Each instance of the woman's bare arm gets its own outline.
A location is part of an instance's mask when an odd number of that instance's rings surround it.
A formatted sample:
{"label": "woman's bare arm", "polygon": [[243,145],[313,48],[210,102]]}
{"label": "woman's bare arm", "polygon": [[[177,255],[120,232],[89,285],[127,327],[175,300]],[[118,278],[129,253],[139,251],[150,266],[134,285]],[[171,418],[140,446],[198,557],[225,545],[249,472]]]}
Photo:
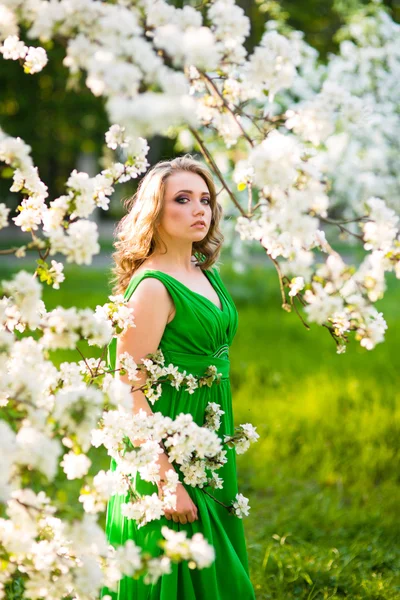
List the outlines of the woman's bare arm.
{"label": "woman's bare arm", "polygon": [[[159,346],[166,325],[175,308],[172,299],[162,282],[154,278],[147,278],[142,280],[133,293],[128,303],[129,307],[133,309],[135,327],[130,327],[123,335],[118,338],[117,347],[117,370],[119,367],[119,357],[122,353],[128,352],[138,365],[148,353],[155,353]],[[166,517],[182,523],[191,522],[197,518],[197,510],[183,486],[178,485],[177,492],[177,506],[175,511],[166,512]],[[136,414],[141,408],[150,416],[153,412],[143,392],[139,390],[132,393],[133,399],[133,410]],[[169,470],[174,468],[164,450],[159,456],[160,474],[161,479],[165,481],[165,473]],[[134,387],[139,387],[145,383],[147,376],[143,373],[138,373],[140,379],[133,383]],[[118,370],[117,375],[124,382],[130,385],[127,375],[119,376]],[[135,440],[135,445],[140,445],[144,440]]]}
{"label": "woman's bare arm", "polygon": [[[133,310],[135,327],[130,327],[123,336],[119,337],[117,343],[117,369],[120,367],[119,357],[122,353],[128,352],[138,365],[148,353],[156,353],[170,314],[174,306],[171,298],[162,282],[154,278],[146,278],[138,285],[127,305]],[[139,390],[132,393],[133,401],[133,410],[136,414],[141,408],[150,416],[153,412],[143,392]],[[122,381],[135,387],[139,387],[145,383],[146,379],[145,372],[138,373],[140,379],[131,384],[128,379],[127,375],[120,376],[118,370],[117,375]],[[166,470],[173,468],[164,454],[161,467],[160,474],[163,479]],[[136,440],[137,445],[145,440]]]}

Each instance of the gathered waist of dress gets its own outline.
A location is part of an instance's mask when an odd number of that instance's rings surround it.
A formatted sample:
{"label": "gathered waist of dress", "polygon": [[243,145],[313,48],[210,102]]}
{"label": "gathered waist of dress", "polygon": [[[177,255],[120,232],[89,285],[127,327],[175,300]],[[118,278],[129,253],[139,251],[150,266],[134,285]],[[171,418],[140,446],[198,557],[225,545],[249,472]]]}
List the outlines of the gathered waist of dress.
{"label": "gathered waist of dress", "polygon": [[209,355],[201,354],[184,353],[170,350],[164,352],[165,362],[166,366],[170,363],[179,368],[179,370],[186,370],[187,374],[192,374],[197,377],[203,376],[208,366],[213,365],[217,368],[217,373],[222,373],[222,379],[228,379],[230,370],[229,351],[229,345],[223,345],[217,349],[214,353]]}

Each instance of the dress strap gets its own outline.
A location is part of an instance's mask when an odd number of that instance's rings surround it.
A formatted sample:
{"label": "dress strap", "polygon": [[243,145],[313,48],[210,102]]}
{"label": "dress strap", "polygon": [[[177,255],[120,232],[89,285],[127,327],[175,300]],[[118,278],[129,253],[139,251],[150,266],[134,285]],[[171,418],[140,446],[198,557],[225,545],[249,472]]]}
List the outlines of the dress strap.
{"label": "dress strap", "polygon": [[157,270],[147,270],[138,274],[134,274],[131,279],[128,285],[124,294],[125,300],[129,300],[138,285],[144,278],[151,277],[158,279],[162,282],[170,293],[174,300],[174,302],[178,294],[178,292],[175,288],[173,279],[169,278],[167,274]]}

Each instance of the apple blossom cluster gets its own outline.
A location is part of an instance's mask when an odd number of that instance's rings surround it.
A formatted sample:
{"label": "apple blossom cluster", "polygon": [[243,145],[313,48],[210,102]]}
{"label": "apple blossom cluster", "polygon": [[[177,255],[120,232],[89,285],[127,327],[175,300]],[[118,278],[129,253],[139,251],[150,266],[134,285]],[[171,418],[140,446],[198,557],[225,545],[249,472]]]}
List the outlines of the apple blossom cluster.
{"label": "apple blossom cluster", "polygon": [[126,332],[128,328],[135,327],[134,318],[132,310],[128,307],[127,303],[122,294],[118,295],[113,295],[109,296],[110,302],[100,306],[99,304],[96,308],[95,314],[102,320],[111,322],[116,335],[122,335]]}
{"label": "apple blossom cluster", "polygon": [[[235,178],[236,183],[248,186],[253,182],[260,189],[258,211],[249,216],[242,216],[237,219],[236,229],[243,240],[258,240],[272,260],[284,259],[277,267],[283,272],[282,284],[287,287],[291,305],[283,298],[283,306],[290,310],[294,303],[294,299],[298,299],[310,321],[327,326],[337,345],[337,351],[342,354],[345,350],[349,332],[353,331],[362,346],[370,350],[384,340],[384,333],[387,327],[385,320],[372,304],[382,297],[385,290],[385,272],[392,271],[400,278],[400,243],[397,214],[380,198],[369,198],[364,204],[364,216],[358,220],[359,236],[363,242],[365,250],[371,251],[356,269],[346,264],[337,252],[332,249],[320,228],[320,220],[326,219],[329,200],[321,180],[315,155],[309,157],[309,151],[293,137],[282,134],[275,130],[260,144],[250,151],[248,161],[238,163]],[[318,247],[329,255],[323,265],[313,266],[314,256],[312,250]],[[287,279],[290,273],[298,276]]]}
{"label": "apple blossom cluster", "polygon": [[[247,451],[251,444],[255,442],[259,439],[259,435],[256,431],[256,427],[249,423],[239,425],[235,429],[233,436],[224,435],[223,443],[229,448],[235,448],[237,454],[241,454]],[[218,431],[221,424],[221,416],[225,413],[217,403],[211,402],[207,406],[205,412],[205,419],[204,426],[212,431]]]}
{"label": "apple blossom cluster", "polygon": [[0,52],[3,56],[4,59],[17,60],[23,59],[24,72],[33,74],[39,72],[44,68],[48,61],[46,51],[41,47],[29,47],[24,44],[24,42],[20,41],[17,35],[9,35],[0,46]]}
{"label": "apple blossom cluster", "polygon": [[326,191],[320,180],[318,168],[308,150],[293,136],[285,135],[274,129],[265,140],[251,150],[247,161],[238,162],[235,172],[236,184],[255,185],[260,189],[259,196],[258,211],[252,216],[240,216],[237,220],[236,229],[243,240],[257,239],[272,259],[279,257],[286,259],[285,265],[292,270],[291,266],[293,262],[295,271],[303,275],[302,267],[310,267],[313,260],[312,248],[320,246],[319,231],[319,217],[326,217],[329,201]]}
{"label": "apple blossom cluster", "polygon": [[50,311],[46,310],[42,297],[42,287],[37,279],[26,271],[21,270],[8,281],[1,281],[1,287],[5,295],[0,300],[0,326],[11,332],[15,331],[24,332],[27,328],[32,330],[39,329],[41,334],[40,342],[42,347],[50,350],[63,349],[73,349],[79,340],[84,339],[91,345],[103,346],[109,343],[114,336],[134,325],[132,312],[121,297],[110,296],[110,302],[103,306],[98,306],[96,310],[58,307]]}
{"label": "apple blossom cluster", "polygon": [[[159,519],[164,516],[164,511],[170,509],[174,510],[176,507],[176,497],[175,492],[176,488],[176,484],[174,481],[173,492],[164,490],[161,498],[158,493],[154,493],[151,495],[144,495],[131,501],[125,502],[121,507],[121,513],[125,518],[135,520],[135,523],[138,528],[154,520]],[[169,476],[169,472],[166,473],[167,479]],[[177,476],[178,477],[175,471],[171,472]]]}
{"label": "apple blossom cluster", "polygon": [[217,368],[213,365],[209,365],[202,376],[196,377],[186,372],[186,370],[180,371],[179,368],[171,363],[166,366],[163,351],[159,348],[156,353],[148,355],[142,359],[141,364],[137,365],[131,356],[127,352],[120,354],[120,363],[123,369],[127,373],[129,381],[135,381],[139,378],[137,373],[143,371],[147,374],[146,382],[141,388],[148,401],[153,404],[161,397],[162,389],[161,383],[165,381],[169,381],[171,386],[178,390],[185,385],[185,389],[189,394],[193,394],[195,390],[206,385],[209,387],[214,384],[219,384],[221,380],[222,374],[217,372]]}
{"label": "apple blossom cluster", "polygon": [[[250,31],[250,20],[233,0],[217,0],[210,3],[203,18],[200,11],[191,6],[177,8],[163,0],[144,0],[138,3],[99,3],[92,0],[81,2],[62,0],[56,6],[49,2],[31,2],[28,7],[20,6],[18,12],[10,7],[13,23],[9,30],[9,35],[15,37],[14,46],[18,41],[18,20],[28,25],[28,37],[36,39],[43,43],[53,38],[60,38],[66,41],[66,55],[63,64],[69,69],[72,79],[85,74],[85,82],[94,95],[105,96],[111,121],[122,124],[134,137],[158,133],[173,125],[188,123],[194,127],[204,122],[213,125],[228,144],[237,142],[241,131],[235,118],[213,94],[209,94],[199,76],[219,69],[223,75],[221,93],[235,104],[255,99],[262,101],[267,90],[271,101],[276,91],[292,87],[304,54],[297,32],[289,39],[272,28],[267,28],[259,45],[248,58],[244,43]],[[204,93],[192,95],[191,90]]]}
{"label": "apple blossom cluster", "polygon": [[[157,484],[160,480],[158,458],[164,445],[171,463],[176,465],[184,483],[201,489],[208,486],[214,489],[222,489],[223,481],[216,472],[226,463],[226,451],[223,447],[238,448],[239,453],[245,452],[252,442],[256,442],[259,436],[251,424],[240,425],[233,436],[225,436],[224,441],[216,434],[221,424],[219,417],[224,413],[216,403],[209,403],[206,409],[204,426],[197,425],[190,414],[180,414],[174,420],[159,413],[148,414],[142,409],[135,413],[121,408],[104,412],[98,428],[92,432],[92,445],[96,447],[103,445],[116,464],[115,470],[100,473],[94,478],[92,486],[86,485],[82,492],[80,499],[87,512],[93,513],[104,510],[107,500],[114,494],[122,494],[129,499],[122,507],[123,514],[126,518],[134,519],[138,528],[163,516],[166,509],[173,508],[176,500],[174,493],[178,480],[178,473],[173,470],[166,472],[167,482],[163,487],[162,498],[157,493],[141,496],[135,489],[136,474],[139,473],[142,479]],[[233,504],[227,507],[232,513],[242,517],[240,510],[232,511]],[[144,440],[139,444],[138,440]]]}
{"label": "apple blossom cluster", "polygon": [[249,500],[240,493],[239,492],[236,496],[232,506],[232,509],[235,515],[240,518],[243,518],[243,516],[248,516],[250,508],[249,504]]}
{"label": "apple blossom cluster", "polygon": [[[237,426],[232,436],[224,435],[223,443],[229,448],[235,448],[236,454],[242,454],[248,450],[251,444],[255,442],[259,439],[259,435],[256,431],[256,427],[249,423]],[[217,431],[221,423],[220,418],[224,413],[218,404],[214,403],[208,403],[205,413],[205,422],[204,426],[212,430]],[[233,501],[231,506],[227,507],[230,512],[239,518],[249,515],[250,508],[248,499],[239,492]],[[209,477],[207,483],[212,489],[223,489],[223,481],[214,470]]]}
{"label": "apple blossom cluster", "polygon": [[[398,210],[399,182],[396,165],[396,158],[399,151],[397,131],[399,127],[399,103],[396,91],[400,68],[400,58],[397,49],[400,27],[377,2],[370,5],[367,11],[355,12],[337,35],[341,39],[338,53],[329,55],[326,65],[319,61],[317,52],[302,40],[302,32],[293,31],[285,34],[300,55],[290,87],[280,90],[278,95],[268,107],[270,115],[282,117],[285,127],[318,149],[320,167],[330,182],[330,202],[347,220],[363,214],[363,205],[370,195],[382,196],[389,206]],[[270,29],[279,28],[279,22],[269,21],[265,26]]]}
{"label": "apple blossom cluster", "polygon": [[224,443],[229,447],[235,447],[237,454],[242,454],[247,451],[251,444],[255,442],[259,439],[259,435],[256,431],[256,429],[251,423],[245,423],[247,424],[242,424],[235,428],[235,433],[231,436],[224,436]]}
{"label": "apple blossom cluster", "polygon": [[[168,544],[161,556],[153,558],[131,541],[117,548],[110,546],[96,520],[96,513],[104,511],[110,493],[126,493],[128,479],[136,466],[142,474],[151,473],[151,463],[161,447],[155,441],[155,436],[138,449],[136,462],[126,454],[122,463],[123,477],[100,471],[93,478],[87,474],[92,463],[87,455],[103,412],[106,422],[111,422],[115,413],[119,411],[126,427],[132,414],[132,399],[130,387],[116,378],[107,370],[104,361],[89,358],[76,363],[62,363],[58,370],[48,357],[48,349],[70,347],[76,335],[89,336],[96,313],[63,313],[61,307],[46,314],[36,279],[21,271],[16,277],[1,284],[7,295],[1,300],[0,339],[0,402],[2,413],[0,421],[0,503],[4,505],[4,516],[0,520],[0,548],[4,559],[0,582],[0,596],[13,579],[23,577],[24,590],[33,598],[59,598],[73,594],[88,600],[94,600],[103,586],[115,590],[121,577],[143,575],[147,583],[155,582],[162,573],[170,572],[172,561],[188,560],[192,568],[202,568],[214,561],[214,551],[201,534],[185,542],[177,539],[174,553],[174,532],[168,535]],[[97,336],[95,342],[102,346],[114,333],[132,325],[132,314],[125,311],[121,298],[113,297],[99,313],[109,321],[109,330],[104,338]],[[84,513],[68,508],[57,493],[62,479],[61,472],[67,480],[81,479],[83,483],[79,500]],[[40,330],[44,325],[30,317],[38,304],[48,327],[42,338],[36,339],[29,335],[19,338],[18,331],[27,333],[27,325]],[[164,506],[173,506],[177,474],[171,471],[164,492]],[[155,511],[155,505],[149,497],[147,511]],[[90,492],[89,480],[97,493],[97,500]],[[40,486],[41,491],[38,495],[31,486]],[[75,330],[75,334],[68,334],[68,325]],[[116,409],[104,412],[105,406]]]}
{"label": "apple blossom cluster", "polygon": [[362,346],[369,350],[373,349],[376,345],[384,340],[384,335],[387,325],[383,316],[377,309],[369,304],[368,297],[372,291],[377,294],[378,286],[383,286],[384,282],[378,279],[371,279],[372,271],[369,262],[373,255],[366,258],[357,272],[353,273],[351,267],[345,264],[339,255],[331,254],[325,264],[318,268],[310,283],[304,293],[305,311],[309,319],[320,324],[327,322],[331,333],[337,343],[337,353],[345,352],[348,332],[355,331],[356,338]]}
{"label": "apple blossom cluster", "polygon": [[[171,535],[171,529],[164,526],[161,530],[162,534],[165,539],[160,544],[166,556],[172,558],[177,556],[189,561],[189,566],[197,566],[197,568],[205,567],[212,563],[215,557],[215,552],[213,547],[205,543],[202,535],[196,534],[189,540],[185,531],[175,532],[178,535]],[[191,565],[191,560],[194,563]]]}
{"label": "apple blossom cluster", "polygon": [[400,56],[398,49],[400,26],[379,6],[362,16],[356,14],[344,29],[339,53],[332,56],[327,65],[326,79],[358,98],[358,105],[355,105],[350,119],[340,119],[333,133],[325,142],[326,150],[321,156],[325,171],[332,182],[332,200],[335,205],[344,206],[343,215],[348,218],[362,214],[364,203],[372,196],[379,196],[393,209],[399,211],[400,178],[398,172],[399,139],[396,134],[400,126],[398,83],[400,72]]}
{"label": "apple blossom cluster", "polygon": [[[338,56],[331,56],[326,66],[319,64],[316,51],[306,44],[300,31],[280,30],[280,22],[268,20],[259,45],[249,54],[243,45],[250,30],[249,19],[233,0],[214,0],[201,12],[190,5],[179,9],[163,0],[143,0],[137,3],[117,3],[62,0],[56,4],[34,0],[28,6],[8,1],[3,9],[2,46],[18,47],[19,23],[24,24],[28,37],[43,43],[60,38],[67,48],[64,63],[73,78],[83,77],[92,94],[104,96],[112,125],[105,138],[109,148],[128,153],[128,161],[114,165],[93,178],[74,170],[67,183],[68,194],[45,204],[47,192],[29,158],[26,169],[16,173],[13,190],[28,190],[28,197],[22,200],[16,222],[25,231],[35,231],[43,224],[44,240],[35,237],[30,248],[64,254],[70,262],[89,264],[98,247],[96,227],[87,219],[97,205],[106,210],[115,183],[145,172],[147,144],[137,136],[177,131],[187,126],[240,214],[236,229],[242,240],[258,240],[276,266],[282,287],[288,288],[290,304],[283,298],[284,308],[304,303],[307,285],[310,320],[326,295],[333,312],[329,317],[337,322],[337,284],[333,293],[323,282],[317,287],[316,249],[325,252],[330,247],[322,232],[322,225],[329,222],[367,242],[372,226],[368,226],[364,236],[356,233],[357,222],[362,222],[367,200],[362,190],[374,188],[371,182],[385,183],[389,201],[394,197],[395,180],[391,150],[398,143],[393,138],[398,116],[394,90],[399,61],[394,49],[399,27],[378,7],[368,16],[353,18]],[[357,326],[360,342],[370,327],[371,319],[385,328],[372,305],[384,289],[385,271],[399,271],[398,238],[383,258],[375,255],[359,266],[357,279],[368,283],[368,292],[360,291],[364,302],[358,302],[350,330]],[[236,197],[206,146],[214,147],[216,135],[228,158],[231,146],[243,157],[234,167],[232,178],[241,193]],[[4,139],[0,137],[0,158],[11,165],[9,155],[30,155],[22,140]],[[346,222],[354,219],[347,229],[329,219],[329,209],[344,197],[343,190],[347,193]],[[304,280],[304,292],[291,286],[287,276]],[[7,207],[0,204],[0,226],[8,219]],[[42,279],[53,282],[49,269],[43,266]],[[362,171],[358,185],[349,184],[349,178]],[[335,198],[329,191],[327,176],[334,182]],[[241,192],[248,194],[247,212],[243,207]],[[343,335],[336,339],[342,351],[346,339]],[[253,197],[258,191],[259,199],[254,208]],[[371,144],[371,126],[374,130],[374,140]],[[160,390],[154,390],[154,401]]]}
{"label": "apple blossom cluster", "polygon": [[85,514],[83,518],[69,523],[57,517],[49,497],[41,490],[38,494],[26,488],[14,491],[6,509],[7,518],[0,518],[0,542],[3,558],[0,586],[1,597],[6,599],[6,586],[23,573],[24,596],[37,600],[44,598],[55,600],[73,595],[84,600],[96,600],[104,584],[112,591],[117,590],[119,580],[125,576],[132,577],[144,574],[146,583],[155,583],[162,574],[170,572],[172,563],[187,560],[193,568],[205,568],[214,561],[214,550],[198,532],[192,539],[182,539],[182,534],[164,527],[162,531],[164,549],[158,557],[151,557],[129,539],[124,544],[114,547],[108,544],[103,531],[93,515]]}
{"label": "apple blossom cluster", "polygon": [[[41,258],[38,269],[38,274],[42,280],[56,287],[64,280],[60,275],[60,264],[53,260],[51,269],[42,258],[44,251],[52,256],[59,253],[65,256],[67,261],[79,264],[90,264],[94,255],[100,251],[97,226],[95,222],[88,219],[97,206],[108,211],[110,197],[114,190],[114,185],[137,177],[146,170],[149,165],[146,158],[149,148],[147,141],[142,138],[134,139],[124,134],[124,129],[114,125],[106,134],[107,144],[114,149],[120,147],[126,155],[125,163],[116,162],[96,176],[91,178],[87,173],[73,171],[66,184],[68,193],[46,203],[48,195],[47,187],[41,180],[30,156],[30,147],[19,138],[12,138],[0,130],[0,160],[13,168],[13,183],[9,191],[17,192],[21,191],[26,195],[18,207],[18,216],[11,218],[23,232],[37,232],[41,227],[43,236],[32,235],[34,241],[17,249],[14,254],[19,257],[24,256],[27,249],[35,249],[39,251]],[[4,204],[0,204],[0,227],[7,227],[9,211]],[[118,131],[118,139],[116,143],[116,131]]]}

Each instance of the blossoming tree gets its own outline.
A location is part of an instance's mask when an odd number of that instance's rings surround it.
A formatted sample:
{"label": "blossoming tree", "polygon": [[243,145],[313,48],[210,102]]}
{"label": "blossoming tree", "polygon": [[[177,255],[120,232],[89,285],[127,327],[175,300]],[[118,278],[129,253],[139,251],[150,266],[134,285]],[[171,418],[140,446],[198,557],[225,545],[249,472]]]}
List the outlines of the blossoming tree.
{"label": "blossoming tree", "polygon": [[[250,27],[248,18],[233,0],[218,0],[178,9],[161,0],[122,0],[110,3],[93,0],[3,0],[0,4],[0,51],[4,60],[17,60],[29,77],[47,67],[46,45],[52,41],[66,45],[64,62],[73,80],[82,78],[93,94],[104,98],[111,125],[105,139],[116,160],[94,177],[74,170],[67,181],[65,195],[51,199],[35,167],[27,143],[0,130],[0,160],[12,175],[11,191],[23,196],[15,216],[4,203],[0,203],[0,228],[7,227],[10,218],[28,237],[24,245],[0,251],[20,257],[31,251],[39,254],[34,274],[23,271],[1,285],[4,295],[0,302],[0,398],[2,403],[0,497],[4,509],[0,524],[0,547],[4,567],[0,574],[0,589],[3,596],[20,581],[26,598],[96,598],[103,584],[113,590],[123,575],[142,576],[153,582],[176,560],[189,560],[192,567],[203,568],[213,561],[213,550],[199,534],[190,540],[163,528],[162,555],[150,558],[131,542],[119,548],[110,548],[96,520],[112,493],[130,494],[125,516],[143,524],[160,517],[175,501],[176,476],[171,471],[163,498],[136,496],[131,480],[137,470],[150,481],[158,481],[157,458],[162,442],[190,485],[220,487],[224,483],[218,475],[227,447],[242,453],[258,436],[251,424],[241,425],[230,439],[218,437],[220,406],[209,404],[203,428],[183,414],[174,422],[159,415],[132,414],[130,406],[138,369],[146,369],[148,380],[143,390],[150,402],[156,403],[164,385],[185,386],[189,395],[200,385],[218,385],[218,373],[211,367],[198,379],[166,363],[160,351],[137,366],[127,354],[121,364],[133,386],[124,385],[108,368],[104,356],[53,366],[48,351],[75,347],[81,338],[103,349],[135,321],[122,296],[113,296],[95,311],[58,308],[48,311],[42,300],[42,284],[59,288],[64,282],[63,263],[50,258],[60,254],[70,263],[89,264],[99,249],[97,227],[89,217],[97,206],[106,211],[115,185],[137,178],[147,170],[147,138],[159,133],[190,135],[213,171],[236,216],[236,236],[259,243],[276,269],[284,309],[296,311],[303,323],[314,322],[327,328],[342,353],[352,334],[368,350],[383,340],[386,322],[373,304],[385,293],[385,272],[394,271],[400,277],[400,249],[395,210],[397,175],[394,171],[394,128],[400,113],[376,83],[383,82],[392,90],[398,85],[399,53],[394,44],[400,28],[382,11],[353,23],[339,53],[323,67],[298,31],[280,31],[277,22],[268,22],[261,42],[249,56],[243,46]],[[327,240],[322,225],[329,224],[361,241],[367,253],[361,265],[348,265]],[[60,466],[65,479],[82,479],[80,515],[70,515],[54,493]],[[89,477],[90,458],[86,455],[91,445],[105,447],[110,456],[118,459],[119,469]],[[227,508],[235,519],[248,513],[248,501],[240,493]],[[230,169],[223,169],[215,157],[223,148]],[[386,157],[376,167],[376,144]],[[139,449],[132,446],[133,439],[148,439]],[[334,220],[330,209],[340,207]]]}

